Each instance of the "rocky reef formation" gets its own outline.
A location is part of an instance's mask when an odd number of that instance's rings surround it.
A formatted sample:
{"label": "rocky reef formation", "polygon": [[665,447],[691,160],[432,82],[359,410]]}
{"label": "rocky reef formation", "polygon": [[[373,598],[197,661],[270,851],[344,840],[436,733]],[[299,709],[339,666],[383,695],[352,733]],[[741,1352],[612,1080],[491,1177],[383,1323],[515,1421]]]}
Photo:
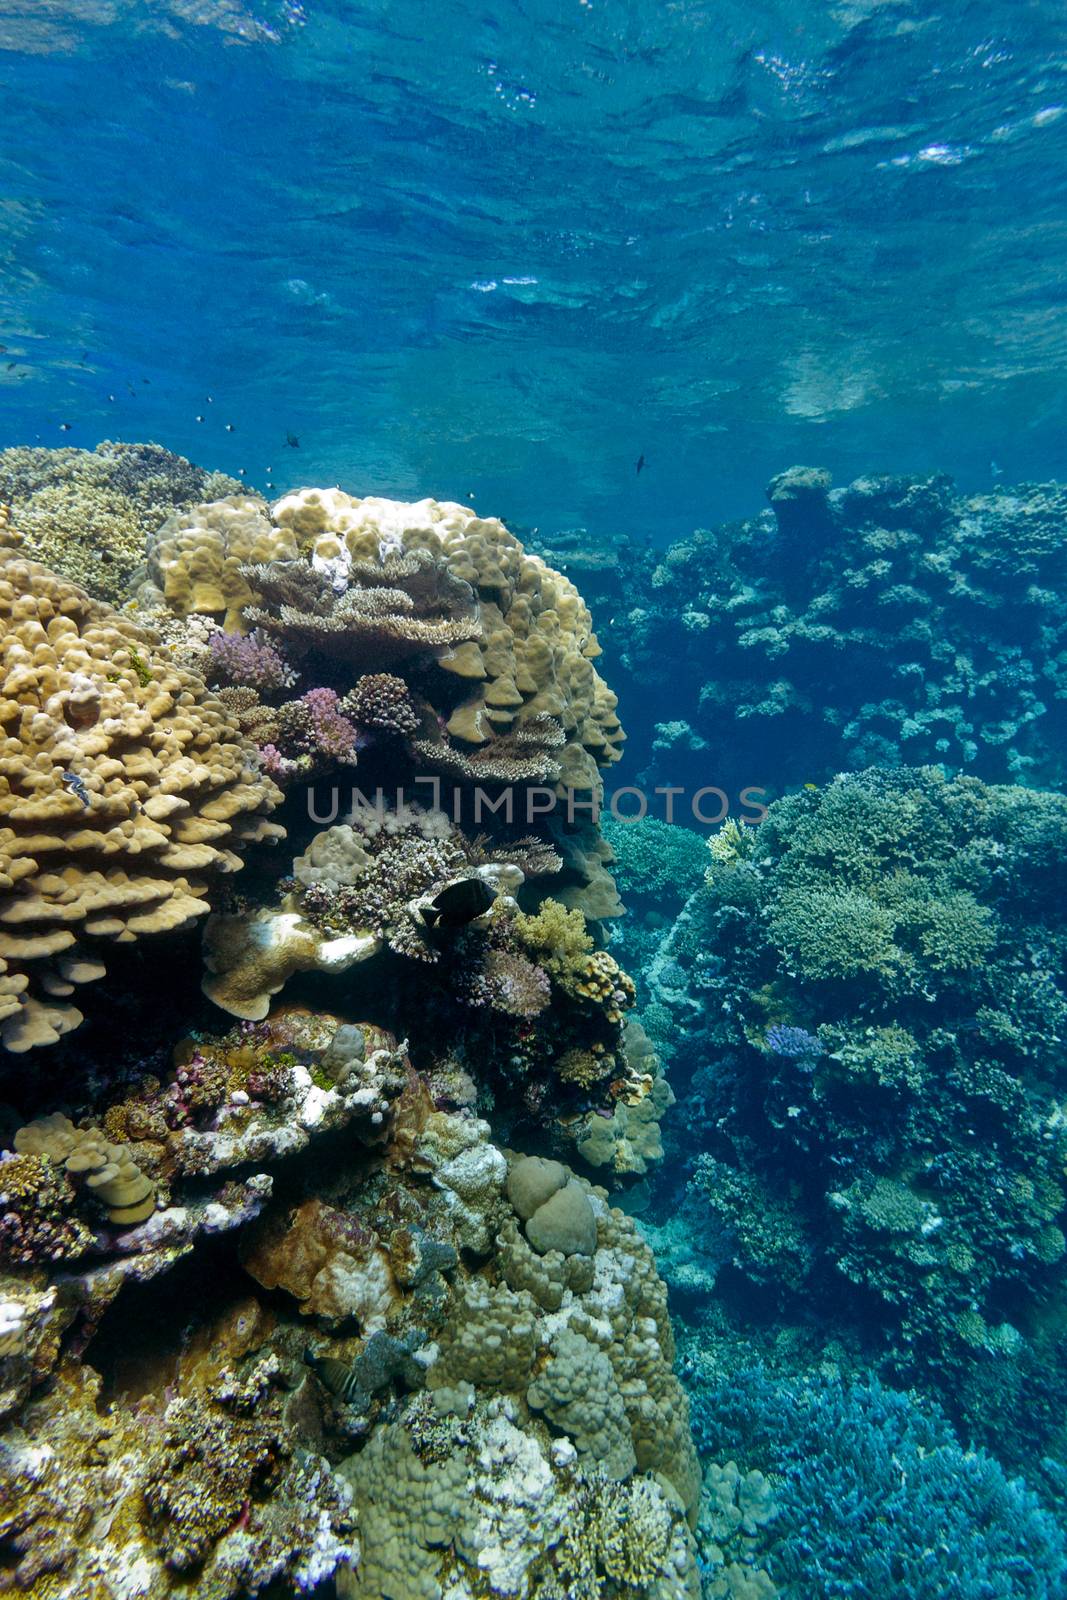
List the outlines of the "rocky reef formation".
{"label": "rocky reef formation", "polygon": [[[0,777],[0,992],[5,1007],[0,1122],[0,1586],[44,1600],[323,1595],[389,1599],[697,1600],[702,1586],[694,1537],[702,1491],[661,1278],[635,1225],[611,1202],[611,1187],[654,1168],[669,1091],[645,1033],[627,1022],[635,988],[606,947],[603,919],[618,912],[607,843],[566,797],[594,795],[622,740],[613,697],[591,664],[598,650],[582,597],[503,528],[458,506],[359,499],[309,490],[274,505],[231,492],[207,502],[164,452],[104,447],[94,456],[57,451],[52,481],[75,487],[130,471],[128,535],[144,514],[142,581],[99,582],[79,528],[66,549],[47,459],[7,452],[15,514],[0,517],[5,739]],[[68,996],[93,978],[85,1028]],[[53,567],[27,558],[53,543]]]}
{"label": "rocky reef formation", "polygon": [[994,781],[1060,785],[1065,777],[1064,587],[1067,576],[1067,496],[1060,484],[1022,485],[981,495],[959,494],[948,478],[867,477],[835,490],[826,471],[798,466],[774,478],[768,489],[770,509],[746,521],[699,532],[664,551],[629,545],[607,569],[577,536],[553,549],[550,558],[566,564],[602,617],[625,692],[638,760],[655,782],[763,786],[775,793],[846,770],[937,762]]}
{"label": "rocky reef formation", "polygon": [[[0,1441],[0,1548],[19,1592],[112,1599],[118,1571],[137,1574],[137,1593],[153,1597],[186,1592],[227,1600],[284,1580],[286,1593],[306,1593],[337,1571],[338,1592],[355,1596],[479,1594],[599,1596],[611,1582],[619,1593],[675,1600],[700,1594],[692,1538],[700,1487],[685,1398],[671,1370],[673,1346],[664,1288],[632,1222],[563,1165],[502,1152],[477,1117],[440,1111],[394,1041],[377,1030],[297,1011],[179,1047],[171,1083],[145,1087],[105,1114],[105,1126],[151,1164],[158,1190],[155,1213],[136,1228],[104,1224],[101,1196],[50,1195],[83,1229],[78,1247],[62,1252],[30,1223],[39,1200],[24,1170],[29,1159],[56,1181],[63,1167],[46,1137],[0,1164],[3,1206],[21,1208],[34,1269],[0,1277],[0,1381],[10,1428]],[[220,1287],[190,1322],[185,1343],[159,1338],[135,1299],[210,1239]],[[155,1353],[121,1403],[108,1369],[130,1340],[155,1341]]]}

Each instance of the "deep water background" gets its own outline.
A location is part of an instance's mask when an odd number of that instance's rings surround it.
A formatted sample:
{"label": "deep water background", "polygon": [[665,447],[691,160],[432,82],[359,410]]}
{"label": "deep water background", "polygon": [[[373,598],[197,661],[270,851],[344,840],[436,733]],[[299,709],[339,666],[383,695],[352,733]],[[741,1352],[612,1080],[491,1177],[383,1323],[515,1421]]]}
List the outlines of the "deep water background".
{"label": "deep water background", "polygon": [[600,540],[624,533],[659,543],[756,507],[768,476],[796,460],[816,460],[843,481],[861,472],[950,470],[965,487],[1064,475],[1066,310],[1062,269],[1067,231],[1067,14],[1057,0],[857,0],[839,5],[753,0],[449,0],[265,0],[5,0],[0,6],[0,409],[0,445],[151,438],[263,488],[336,480],[352,490],[465,499],[543,536],[582,523]]}

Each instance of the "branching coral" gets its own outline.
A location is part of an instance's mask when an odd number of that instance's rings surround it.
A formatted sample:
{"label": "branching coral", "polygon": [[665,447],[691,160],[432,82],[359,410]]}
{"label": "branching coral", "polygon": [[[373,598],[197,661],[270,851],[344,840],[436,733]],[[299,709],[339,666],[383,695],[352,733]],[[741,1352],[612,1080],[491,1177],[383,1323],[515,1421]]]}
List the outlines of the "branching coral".
{"label": "branching coral", "polygon": [[94,450],[17,447],[0,452],[0,500],[10,503],[13,518],[24,538],[23,551],[102,599],[118,604],[128,598],[130,584],[144,561],[145,543],[173,513],[205,500],[238,492],[240,484],[220,474],[208,473],[158,445],[103,442]]}
{"label": "branching coral", "polygon": [[359,727],[404,737],[413,736],[418,730],[421,720],[412,700],[411,693],[403,679],[387,673],[372,673],[362,676],[345,698],[344,711]]}
{"label": "branching coral", "polygon": [[1067,847],[1067,801],[1060,797],[922,770],[862,773],[775,803],[741,862],[716,860],[648,973],[685,1043],[685,1057],[710,1063],[695,1079],[690,1114],[705,1125],[709,1150],[694,1173],[694,1216],[714,1216],[742,1273],[816,1299],[855,1285],[857,1317],[874,1304],[889,1358],[913,1377],[948,1387],[962,1404],[998,1352],[1017,1363],[1017,1380],[1047,1347],[1039,1306],[1064,1280],[1065,1137],[1055,1110],[1062,1095],[1060,1045],[1067,1014],[1062,975],[1067,939],[1059,856]]}
{"label": "branching coral", "polygon": [[263,694],[294,686],[297,677],[276,644],[254,631],[249,634],[229,633],[219,630],[209,635],[208,642],[209,661],[206,676],[212,684],[250,688]]}
{"label": "branching coral", "polygon": [[855,1600],[874,1594],[940,1595],[948,1591],[970,1600],[992,1595],[1031,1600],[1053,1600],[1062,1592],[1067,1546],[1062,1528],[1021,1480],[1009,1478],[987,1453],[962,1449],[941,1412],[873,1382],[847,1384],[815,1374],[809,1382],[777,1380],[759,1367],[731,1372],[727,1381],[696,1394],[694,1428],[703,1450],[716,1461],[732,1458],[761,1482],[765,1472],[773,1477],[773,1519],[752,1527],[754,1551],[784,1594],[839,1594]]}

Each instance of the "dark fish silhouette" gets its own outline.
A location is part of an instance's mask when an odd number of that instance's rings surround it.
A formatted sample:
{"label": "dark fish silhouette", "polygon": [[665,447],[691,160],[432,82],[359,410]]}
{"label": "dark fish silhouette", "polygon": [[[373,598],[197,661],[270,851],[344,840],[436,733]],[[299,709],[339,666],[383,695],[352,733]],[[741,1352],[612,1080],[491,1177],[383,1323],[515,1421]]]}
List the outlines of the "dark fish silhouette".
{"label": "dark fish silhouette", "polygon": [[435,895],[429,905],[423,908],[421,914],[427,926],[439,928],[461,928],[488,910],[496,897],[494,890],[481,878],[469,877],[447,885]]}
{"label": "dark fish silhouette", "polygon": [[303,1357],[305,1364],[311,1369],[327,1391],[342,1402],[346,1402],[355,1397],[357,1392],[362,1394],[355,1369],[347,1364],[331,1357],[320,1357],[308,1346]]}
{"label": "dark fish silhouette", "polygon": [[639,457],[636,464],[636,475],[640,475],[641,472],[646,464],[646,459],[643,452]]}
{"label": "dark fish silhouette", "polygon": [[292,433],[287,431],[286,436],[286,445],[291,448],[300,449],[300,441],[299,437]]}

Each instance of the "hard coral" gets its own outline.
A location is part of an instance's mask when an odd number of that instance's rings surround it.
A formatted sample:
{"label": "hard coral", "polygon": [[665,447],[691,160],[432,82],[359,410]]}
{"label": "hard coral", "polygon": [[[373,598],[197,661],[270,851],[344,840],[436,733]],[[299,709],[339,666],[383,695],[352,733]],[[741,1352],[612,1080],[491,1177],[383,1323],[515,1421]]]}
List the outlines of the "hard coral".
{"label": "hard coral", "polygon": [[114,1145],[96,1128],[78,1129],[68,1118],[57,1113],[24,1126],[15,1133],[15,1150],[21,1154],[44,1157],[57,1168],[60,1164],[68,1175],[82,1180],[95,1198],[105,1207],[109,1221],[118,1226],[129,1226],[144,1221],[155,1208],[155,1186],[137,1164],[134,1151],[127,1145]]}
{"label": "hard coral", "polygon": [[1040,1307],[1061,1291],[1067,1266],[1060,1042],[1067,1019],[1062,963],[1067,942],[1062,862],[1067,846],[1067,801],[1062,796],[984,784],[929,768],[855,774],[773,804],[742,863],[715,862],[648,971],[694,1066],[690,1115],[707,1128],[707,1148],[694,1171],[693,1216],[714,1219],[741,1273],[814,1301],[831,1291],[838,1321],[843,1287],[854,1284],[856,1317],[866,1320],[874,1304],[888,1360],[910,1376],[949,1390],[958,1402],[995,1359],[1014,1363],[1022,1408],[1024,1366],[1056,1368]]}
{"label": "hard coral", "polygon": [[[371,576],[415,563],[415,571],[445,573],[449,586],[467,585],[476,597],[478,624],[436,652],[437,670],[450,676],[462,698],[446,716],[445,738],[437,742],[443,763],[465,755],[475,772],[507,782],[531,776],[536,761],[544,768],[545,736],[548,717],[561,726],[564,744],[558,764],[561,780],[578,789],[595,788],[597,768],[618,759],[622,733],[615,711],[616,701],[591,664],[599,652],[587,607],[570,581],[527,552],[497,519],[478,519],[466,506],[427,500],[413,504],[343,495],[340,491],[308,489],[283,498],[274,506],[274,518],[311,546],[313,564],[336,585],[363,584]],[[493,744],[510,735],[513,742],[492,759]],[[485,747],[485,762],[475,763],[478,748]]]}
{"label": "hard coral", "polygon": [[0,622],[3,626],[0,764],[0,1030],[6,1048],[17,1051],[52,1042],[82,1019],[67,999],[77,986],[104,973],[98,950],[111,938],[124,942],[186,924],[207,911],[206,892],[214,875],[241,865],[233,846],[281,832],[262,817],[281,797],[272,783],[254,770],[252,752],[222,707],[197,679],[157,655],[153,637],[38,564],[6,552],[0,556]]}
{"label": "hard coral", "polygon": [[10,503],[13,518],[24,538],[23,551],[102,599],[118,604],[128,598],[130,587],[144,560],[145,544],[173,512],[203,500],[236,492],[241,486],[234,480],[204,471],[158,445],[103,442],[94,450],[17,447],[0,452],[0,499]]}
{"label": "hard coral", "polygon": [[242,569],[254,563],[291,560],[297,553],[292,534],[272,524],[265,502],[256,497],[241,493],[176,512],[151,534],[147,546],[149,576],[169,608],[182,617],[194,612],[216,616],[227,631],[245,631],[244,609],[256,596]]}
{"label": "hard coral", "polygon": [[671,771],[664,773],[654,725],[643,730],[651,758],[644,781],[703,782],[710,750],[717,782],[732,793],[747,783],[788,788],[868,766],[942,762],[992,781],[1063,785],[1065,745],[1063,632],[1067,499],[1060,483],[1026,484],[976,496],[958,492],[948,478],[866,477],[837,490],[818,469],[795,468],[771,481],[769,510],[742,522],[701,530],[668,551],[628,551],[626,601],[609,590],[604,597],[615,615],[612,648],[644,704],[656,705],[669,690],[678,720],[659,740],[672,754]]}

